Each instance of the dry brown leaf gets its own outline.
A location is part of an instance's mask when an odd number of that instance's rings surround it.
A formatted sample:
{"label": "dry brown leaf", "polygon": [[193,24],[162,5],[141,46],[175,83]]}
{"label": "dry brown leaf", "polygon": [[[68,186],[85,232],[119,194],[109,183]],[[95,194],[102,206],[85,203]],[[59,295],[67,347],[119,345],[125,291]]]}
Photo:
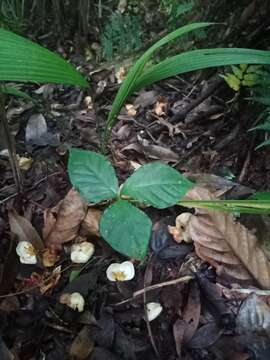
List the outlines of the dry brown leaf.
{"label": "dry brown leaf", "polygon": [[81,223],[85,217],[87,209],[87,206],[85,202],[80,196],[78,192],[73,189],[71,189],[66,196],[61,202],[56,215],[56,219],[54,222],[53,216],[54,218],[53,212],[49,210],[44,213],[44,222],[43,237],[46,244],[51,250],[56,250],[61,249],[63,243],[68,242],[72,240],[77,236],[79,228]]}
{"label": "dry brown leaf", "polygon": [[84,326],[72,342],[70,350],[70,355],[73,359],[80,360],[88,359],[90,355],[94,348],[94,340],[92,332],[89,326]]}
{"label": "dry brown leaf", "polygon": [[154,112],[157,116],[161,116],[166,114],[167,106],[168,106],[167,99],[164,97],[160,97],[156,104],[155,104],[154,108]]}
{"label": "dry brown leaf", "polygon": [[99,229],[99,224],[101,217],[102,213],[100,210],[93,208],[89,208],[85,217],[81,225],[82,229],[83,230],[84,230],[86,235],[89,236],[94,236],[98,237],[100,236]]}
{"label": "dry brown leaf", "polygon": [[[194,242],[197,255],[209,263],[216,268],[218,273],[230,276],[237,280],[246,280],[250,281],[255,280],[264,288],[270,288],[270,264],[266,254],[260,246],[255,235],[241,224],[235,221],[231,214],[215,211],[209,211],[204,209],[197,211],[197,215],[192,217],[188,225],[188,230]],[[198,187],[192,189],[187,195],[188,198],[195,200],[210,200],[215,198],[208,190]]]}
{"label": "dry brown leaf", "polygon": [[44,245],[39,235],[35,229],[29,221],[25,218],[21,216],[14,209],[10,211],[9,212],[9,219],[10,229],[12,233],[16,235],[19,241],[25,241],[29,242],[33,245],[36,250],[40,251],[44,249]]}

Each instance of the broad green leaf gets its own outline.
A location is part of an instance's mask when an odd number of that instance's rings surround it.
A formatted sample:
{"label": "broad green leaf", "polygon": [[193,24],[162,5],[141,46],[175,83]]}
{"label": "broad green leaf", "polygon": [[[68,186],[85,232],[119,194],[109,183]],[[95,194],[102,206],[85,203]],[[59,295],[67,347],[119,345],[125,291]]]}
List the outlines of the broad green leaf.
{"label": "broad green leaf", "polygon": [[104,211],[100,223],[100,231],[102,236],[110,245],[114,249],[120,253],[132,258],[143,260],[147,254],[148,245],[150,237],[152,225],[151,221],[146,214],[132,205],[128,201],[122,200],[118,200]]}
{"label": "broad green leaf", "polygon": [[137,80],[133,88],[134,92],[155,82],[162,80],[175,75],[192,71],[221,66],[246,63],[247,64],[270,64],[270,52],[266,51],[240,48],[218,48],[214,49],[202,49],[185,52],[185,53],[171,57],[146,70]]}
{"label": "broad green leaf", "polygon": [[121,190],[121,195],[128,196],[140,202],[142,202],[160,209],[169,207],[177,203],[193,185],[190,181],[183,176],[176,170],[171,167],[160,162],[154,162],[145,165],[136,170],[125,182]]}
{"label": "broad green leaf", "polygon": [[87,87],[88,85],[86,80],[82,76],[74,67],[59,56],[31,41],[13,33],[3,29],[0,29],[0,81],[12,81],[29,82],[56,83],[76,85],[83,87]]}
{"label": "broad green leaf", "polygon": [[68,171],[71,183],[80,193],[84,198],[90,202],[99,202],[112,199],[117,196],[118,188],[118,181],[116,177],[115,171],[111,164],[104,156],[94,152],[77,149],[71,149],[68,164]]}
{"label": "broad green leaf", "polygon": [[5,93],[3,94],[11,95],[24,98],[28,100],[29,100],[33,101],[34,99],[26,93],[22,91],[17,89],[16,87],[4,85],[5,86],[0,87],[0,92]]}
{"label": "broad green leaf", "polygon": [[108,119],[107,124],[108,130],[112,127],[115,122],[115,120],[121,109],[126,99],[134,90],[134,86],[138,78],[142,73],[145,66],[151,57],[154,52],[162,46],[175,39],[189,32],[212,25],[214,25],[210,23],[194,23],[182,27],[170,33],[161,39],[152,46],[141,56],[130,70],[125,80],[122,84],[114,100]]}

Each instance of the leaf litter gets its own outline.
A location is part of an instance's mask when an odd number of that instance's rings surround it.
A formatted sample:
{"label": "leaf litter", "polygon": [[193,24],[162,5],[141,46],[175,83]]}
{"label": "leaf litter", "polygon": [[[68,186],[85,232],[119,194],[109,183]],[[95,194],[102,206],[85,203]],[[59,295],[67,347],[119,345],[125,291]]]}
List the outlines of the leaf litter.
{"label": "leaf litter", "polygon": [[[73,189],[68,192],[65,179],[63,184],[52,181],[50,185],[63,200],[58,204],[52,192],[50,205],[40,200],[42,191],[35,189],[17,213],[12,210],[8,213],[10,228],[1,225],[1,252],[6,261],[0,264],[1,295],[13,295],[18,303],[3,316],[0,356],[34,358],[39,353],[49,358],[108,359],[156,359],[149,340],[150,333],[146,328],[144,309],[144,295],[148,303],[160,303],[163,310],[150,325],[152,343],[155,344],[161,359],[203,359],[223,359],[226,352],[230,359],[247,359],[250,353],[257,359],[269,356],[269,335],[269,267],[267,253],[251,230],[246,229],[238,220],[226,214],[197,210],[188,225],[182,232],[187,232],[193,243],[175,242],[168,229],[183,211],[175,208],[158,212],[148,209],[154,224],[152,233],[150,257],[144,265],[134,261],[135,277],[126,282],[118,283],[108,281],[106,271],[111,263],[123,263],[126,259],[110,249],[100,237],[99,221],[104,208],[88,207]],[[234,164],[242,165],[234,153],[239,147],[239,141],[231,141],[227,133],[232,128],[229,121],[225,125],[226,109],[212,98],[191,110],[181,126],[170,128],[170,118],[184,106],[189,106],[199,96],[203,86],[199,82],[184,85],[184,80],[172,79],[152,90],[141,91],[135,99],[130,99],[128,116],[121,114],[121,123],[111,145],[111,155],[119,172],[124,179],[131,170],[152,159],[171,163],[179,169],[196,170],[202,184],[208,188],[200,193],[199,198],[206,199],[222,196],[246,196],[252,193],[251,189],[212,174],[223,175],[229,167],[235,170]],[[65,154],[70,145],[96,149],[99,141],[94,127],[96,116],[92,102],[77,91],[44,85],[39,91],[51,104],[49,112],[25,116],[27,143],[45,149],[60,145],[59,136],[53,136],[48,129],[55,126],[56,134],[61,133],[61,147],[57,148],[57,163],[52,163],[52,168],[65,169]],[[36,266],[19,264],[15,251],[16,241],[29,241],[41,253],[43,262]],[[95,243],[95,252],[87,263],[77,264],[70,260],[71,246],[85,241]],[[85,300],[85,309],[81,314],[58,302],[64,292],[82,294]],[[249,176],[249,186],[258,188],[267,180],[256,175],[267,170],[267,160],[258,159]],[[96,82],[96,93],[102,93],[102,98],[111,97],[112,76],[103,74]],[[223,137],[232,143],[222,152],[212,149]],[[9,169],[0,162],[1,170],[4,168],[2,185],[10,184]],[[36,206],[32,224],[26,219],[30,204]],[[151,260],[153,266],[147,280],[143,281],[146,269]],[[38,149],[33,155],[34,167],[41,164],[36,159],[42,152]],[[174,281],[187,275],[192,279],[182,284]],[[117,81],[122,82],[126,69],[120,69]],[[98,99],[101,111],[107,110],[106,105]],[[154,226],[169,215],[170,221]],[[49,184],[46,170],[40,173]],[[36,334],[42,334],[42,340],[37,339]],[[19,154],[23,159],[24,152],[21,148]],[[181,239],[178,222],[177,234]],[[57,118],[57,125],[51,118]],[[267,159],[267,151],[262,158]],[[24,116],[21,110],[17,114]]]}

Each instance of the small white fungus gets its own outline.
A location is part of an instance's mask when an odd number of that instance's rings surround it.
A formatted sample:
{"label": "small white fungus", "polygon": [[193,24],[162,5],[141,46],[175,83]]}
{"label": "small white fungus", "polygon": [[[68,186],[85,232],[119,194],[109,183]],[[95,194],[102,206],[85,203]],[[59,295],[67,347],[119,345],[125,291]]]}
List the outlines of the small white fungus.
{"label": "small white fungus", "polygon": [[163,308],[162,307],[160,303],[152,302],[146,304],[147,314],[147,315],[149,322],[150,322],[158,317],[162,311]]}
{"label": "small white fungus", "polygon": [[133,279],[135,275],[135,272],[133,263],[129,261],[126,261],[122,263],[113,263],[108,267],[106,272],[107,278],[111,281],[127,281]]}
{"label": "small white fungus", "polygon": [[37,262],[37,258],[35,249],[31,243],[26,241],[20,241],[17,246],[16,248],[16,252],[20,259],[20,262],[24,264],[36,264]]}
{"label": "small white fungus", "polygon": [[71,294],[68,293],[64,294],[61,295],[60,299],[60,303],[65,304],[74,310],[77,310],[78,312],[82,312],[84,309],[85,302],[83,297],[80,293],[76,292],[75,292]]}
{"label": "small white fungus", "polygon": [[71,246],[71,261],[75,263],[85,263],[91,258],[94,253],[94,246],[92,243],[88,242],[83,242],[81,243],[75,244]]}

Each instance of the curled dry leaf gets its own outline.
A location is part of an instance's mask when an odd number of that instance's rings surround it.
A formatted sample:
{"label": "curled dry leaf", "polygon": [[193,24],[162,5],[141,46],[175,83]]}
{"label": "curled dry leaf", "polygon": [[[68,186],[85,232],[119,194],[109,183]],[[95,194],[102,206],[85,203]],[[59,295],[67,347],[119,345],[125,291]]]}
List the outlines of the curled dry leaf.
{"label": "curled dry leaf", "polygon": [[[188,225],[188,230],[195,244],[195,249],[198,256],[209,263],[216,268],[218,273],[226,275],[238,280],[252,281],[256,280],[263,288],[270,288],[270,263],[266,254],[260,246],[255,235],[241,224],[235,221],[231,214],[214,211],[203,210],[197,210],[197,216],[192,216]],[[188,198],[195,200],[209,200],[214,199],[213,195],[207,190],[199,187],[193,189],[187,194]]]}
{"label": "curled dry leaf", "polygon": [[99,229],[99,224],[102,214],[103,213],[99,210],[94,208],[89,208],[85,217],[81,225],[82,228],[87,236],[94,236],[98,237],[100,236]]}
{"label": "curled dry leaf", "polygon": [[58,207],[58,210],[55,218],[52,210],[47,210],[44,214],[44,222],[43,237],[46,244],[51,250],[57,250],[61,249],[63,243],[68,242],[72,240],[77,236],[80,225],[84,218],[86,214],[87,208],[85,201],[81,198],[78,192],[73,189],[71,189],[66,196],[62,201]]}
{"label": "curled dry leaf", "polygon": [[9,211],[9,219],[10,229],[12,233],[16,235],[18,240],[21,241],[30,242],[37,251],[40,251],[44,249],[44,245],[39,235],[35,229],[29,221],[25,218],[21,216],[13,209],[14,210]]}

